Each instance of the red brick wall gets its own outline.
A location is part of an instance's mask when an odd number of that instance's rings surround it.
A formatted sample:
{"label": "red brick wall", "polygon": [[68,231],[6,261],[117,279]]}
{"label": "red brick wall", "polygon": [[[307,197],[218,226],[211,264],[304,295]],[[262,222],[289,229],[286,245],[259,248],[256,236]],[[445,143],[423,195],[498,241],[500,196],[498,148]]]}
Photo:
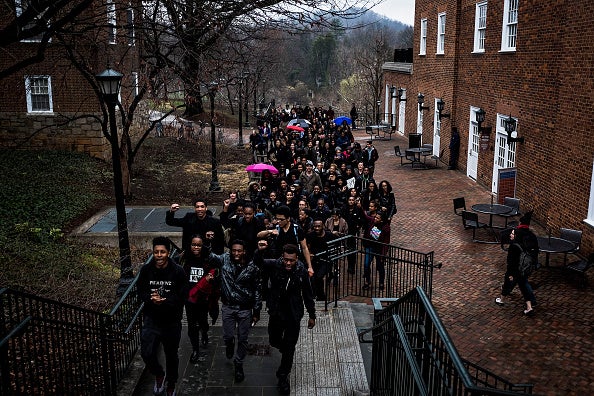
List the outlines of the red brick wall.
{"label": "red brick wall", "polygon": [[[452,112],[451,119],[442,121],[441,147],[446,147],[449,140],[448,124],[459,127],[461,142],[459,167],[465,172],[470,110],[470,106],[482,107],[486,112],[485,126],[493,126],[489,150],[479,154],[477,182],[490,189],[492,180],[496,114],[510,114],[518,119],[518,135],[525,137],[525,145],[517,144],[516,163],[518,170],[516,194],[523,209],[534,208],[536,220],[557,234],[560,227],[584,230],[583,250],[594,251],[594,231],[583,220],[587,217],[594,149],[594,137],[590,130],[594,89],[594,45],[591,39],[594,28],[590,21],[594,3],[579,3],[579,13],[574,8],[578,4],[561,1],[544,2],[533,0],[520,0],[517,47],[515,52],[500,52],[503,11],[503,1],[489,2],[487,12],[486,51],[481,54],[473,54],[474,36],[475,1],[432,1],[416,0],[413,72],[408,88],[410,99],[413,92],[423,92],[432,112],[434,97],[441,97],[446,101],[445,109]],[[447,11],[445,55],[435,55],[437,16],[442,11]],[[419,26],[422,17],[428,17],[427,56],[419,56]],[[416,98],[407,103],[407,131],[416,131]],[[424,141],[432,135],[431,112],[425,112]],[[398,75],[386,77],[390,81],[402,78]]]}

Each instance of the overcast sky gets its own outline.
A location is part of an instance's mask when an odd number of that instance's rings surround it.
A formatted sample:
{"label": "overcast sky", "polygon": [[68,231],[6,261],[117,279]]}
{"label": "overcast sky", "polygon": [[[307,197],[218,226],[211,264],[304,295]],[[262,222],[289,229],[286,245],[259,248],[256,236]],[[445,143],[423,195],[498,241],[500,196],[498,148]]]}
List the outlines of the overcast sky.
{"label": "overcast sky", "polygon": [[377,13],[385,16],[391,19],[396,20],[409,25],[414,26],[414,9],[415,5],[414,0],[384,0],[382,3],[372,8],[373,11]]}

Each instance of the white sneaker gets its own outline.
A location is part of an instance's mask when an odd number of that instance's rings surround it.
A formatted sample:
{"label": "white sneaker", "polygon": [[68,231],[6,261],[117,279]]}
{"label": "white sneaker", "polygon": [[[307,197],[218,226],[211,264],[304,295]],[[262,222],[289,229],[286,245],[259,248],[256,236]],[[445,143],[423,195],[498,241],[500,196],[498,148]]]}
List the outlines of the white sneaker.
{"label": "white sneaker", "polygon": [[160,395],[164,392],[166,385],[166,377],[164,376],[162,377],[157,377],[155,378],[155,382],[153,392],[154,395]]}
{"label": "white sneaker", "polygon": [[504,304],[503,300],[499,297],[498,296],[495,300],[495,303],[500,306],[503,306]]}

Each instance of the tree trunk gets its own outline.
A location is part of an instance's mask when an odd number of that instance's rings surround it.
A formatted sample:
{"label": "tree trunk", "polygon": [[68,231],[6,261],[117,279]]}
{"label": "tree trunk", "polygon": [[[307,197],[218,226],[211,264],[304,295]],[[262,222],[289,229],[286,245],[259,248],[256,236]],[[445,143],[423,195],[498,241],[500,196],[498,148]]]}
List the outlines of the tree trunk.
{"label": "tree trunk", "polygon": [[185,88],[185,106],[184,116],[189,117],[200,114],[204,112],[201,96],[200,88],[194,85],[196,83],[188,82],[184,82]]}

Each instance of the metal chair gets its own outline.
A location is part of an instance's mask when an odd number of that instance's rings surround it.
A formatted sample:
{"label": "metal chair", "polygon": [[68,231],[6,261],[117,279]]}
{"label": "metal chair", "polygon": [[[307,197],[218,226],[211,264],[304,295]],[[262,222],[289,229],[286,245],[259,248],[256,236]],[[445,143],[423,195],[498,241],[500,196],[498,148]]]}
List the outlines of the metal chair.
{"label": "metal chair", "polygon": [[511,212],[499,215],[505,218],[505,228],[513,227],[517,226],[517,222],[513,222],[508,224],[508,220],[510,217],[514,217],[520,215],[521,215],[520,208],[519,210],[520,204],[520,199],[511,197],[504,197],[504,205],[514,208]]}
{"label": "metal chair", "polygon": [[461,216],[463,212],[459,211],[458,210],[458,209],[462,209],[466,212],[465,199],[464,197],[453,198],[454,212],[455,214]]}
{"label": "metal chair", "polygon": [[405,163],[404,164],[403,159],[408,159],[406,155],[405,154],[401,152],[400,148],[397,144],[394,148],[395,156],[400,158],[401,162],[401,166],[409,163],[410,162]]}
{"label": "metal chair", "polygon": [[573,242],[575,245],[574,249],[564,254],[564,264],[567,264],[567,254],[577,254],[580,248],[581,241],[582,237],[582,230],[569,229],[565,228],[560,228],[560,238]]}
{"label": "metal chair", "polygon": [[588,281],[586,273],[590,268],[594,267],[594,252],[587,257],[588,258],[583,258],[577,261],[571,263],[565,267],[570,273],[574,273],[580,277],[580,286],[585,287]]}
{"label": "metal chair", "polygon": [[473,236],[472,241],[482,243],[499,243],[497,242],[478,240],[476,238],[476,230],[480,228],[488,228],[488,224],[479,222],[478,214],[464,210],[461,213],[463,224],[465,229],[473,229]]}

